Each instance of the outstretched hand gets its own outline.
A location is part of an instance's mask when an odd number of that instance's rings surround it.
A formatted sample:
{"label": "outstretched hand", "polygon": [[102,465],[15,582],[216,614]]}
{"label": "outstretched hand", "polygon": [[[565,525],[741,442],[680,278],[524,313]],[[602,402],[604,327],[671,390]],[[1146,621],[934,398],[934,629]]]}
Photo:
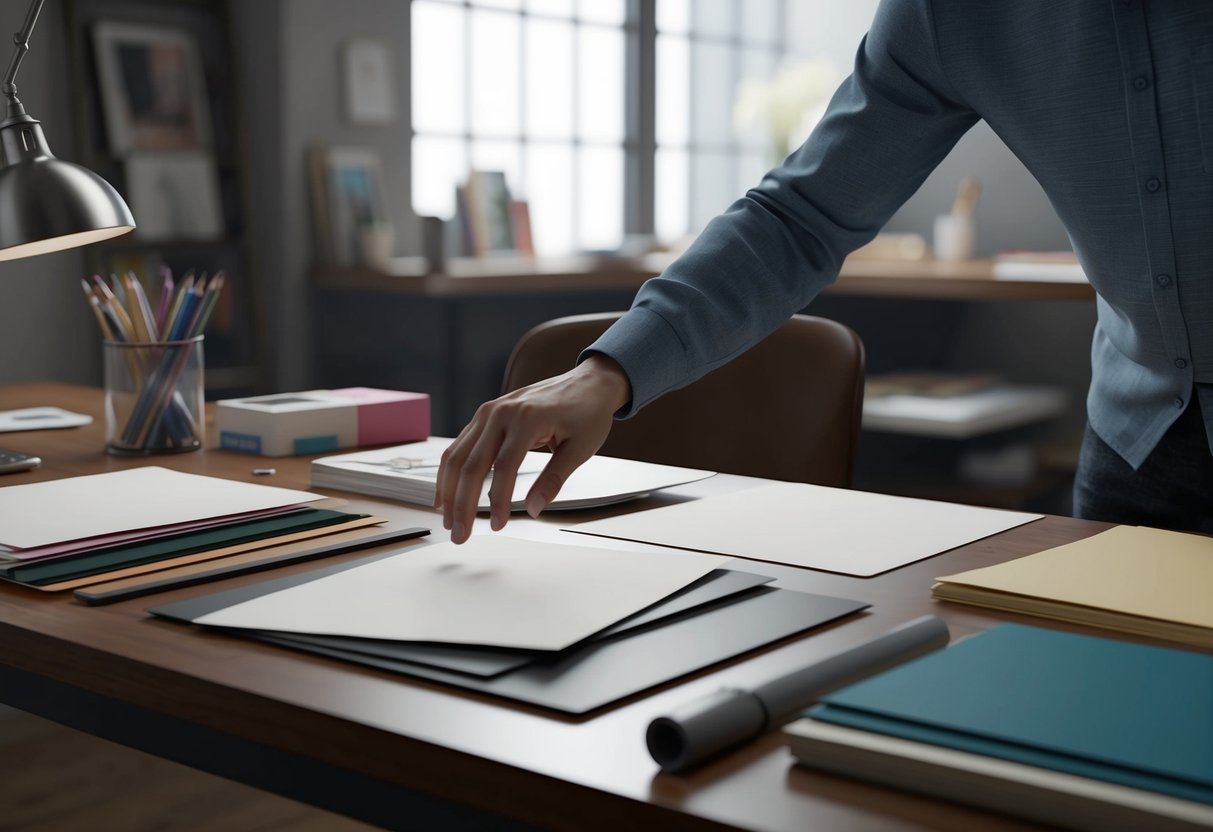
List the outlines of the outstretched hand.
{"label": "outstretched hand", "polygon": [[468,540],[483,485],[491,469],[494,476],[489,490],[491,529],[500,530],[508,521],[517,473],[528,451],[546,446],[552,455],[526,496],[525,509],[534,518],[556,497],[569,475],[601,447],[611,428],[614,413],[631,399],[630,384],[620,365],[604,355],[593,354],[572,370],[486,402],[443,455],[438,473],[434,506],[443,510],[443,524],[456,544]]}

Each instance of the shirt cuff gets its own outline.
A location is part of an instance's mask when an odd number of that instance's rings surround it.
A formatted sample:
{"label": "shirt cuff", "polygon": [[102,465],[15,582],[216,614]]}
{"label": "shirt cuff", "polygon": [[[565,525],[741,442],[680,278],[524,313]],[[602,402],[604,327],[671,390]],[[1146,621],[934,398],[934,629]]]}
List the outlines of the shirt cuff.
{"label": "shirt cuff", "polygon": [[623,369],[630,382],[632,399],[615,413],[616,419],[628,418],[666,391],[682,385],[690,374],[684,346],[678,336],[663,317],[647,308],[635,307],[617,321],[578,357],[579,364],[593,353],[603,354],[615,360]]}

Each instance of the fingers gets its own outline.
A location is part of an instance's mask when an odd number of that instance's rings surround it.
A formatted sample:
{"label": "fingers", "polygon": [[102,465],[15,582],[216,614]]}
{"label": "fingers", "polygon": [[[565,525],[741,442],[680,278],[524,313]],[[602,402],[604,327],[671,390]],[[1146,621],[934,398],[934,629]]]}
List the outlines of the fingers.
{"label": "fingers", "polygon": [[554,449],[551,458],[528,492],[525,502],[525,509],[532,518],[537,517],[542,511],[558,494],[571,474],[595,453],[601,444],[601,440],[579,435],[571,438]]}
{"label": "fingers", "polygon": [[444,526],[450,529],[452,542],[464,543],[470,535],[473,521],[479,504],[485,481],[494,464],[501,441],[500,433],[485,426],[465,453],[461,450],[451,459],[452,471],[456,479],[453,485],[453,499],[444,499]]}
{"label": "fingers", "polygon": [[500,531],[506,524],[512,509],[512,502],[517,473],[533,443],[525,441],[516,433],[505,438],[493,464],[493,479],[489,490],[490,510],[490,526],[493,531]]}

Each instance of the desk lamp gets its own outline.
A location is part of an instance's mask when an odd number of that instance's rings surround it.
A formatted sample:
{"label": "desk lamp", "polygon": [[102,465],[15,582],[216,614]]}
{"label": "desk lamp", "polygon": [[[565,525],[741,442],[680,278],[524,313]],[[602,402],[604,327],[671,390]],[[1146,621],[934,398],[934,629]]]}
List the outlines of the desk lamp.
{"label": "desk lamp", "polygon": [[121,235],[135,229],[135,223],[128,206],[110,184],[87,168],[55,158],[48,146],[39,121],[28,115],[17,96],[15,79],[44,0],[33,0],[21,31],[14,36],[15,52],[0,89],[6,101],[7,115],[0,124],[0,260],[8,260],[75,247]]}
{"label": "desk lamp", "polygon": [[[22,29],[14,36],[15,50],[1,88],[7,112],[0,124],[0,260],[11,260],[80,246],[128,233],[136,226],[127,204],[108,182],[84,167],[55,158],[49,149],[39,121],[28,115],[17,96],[15,77],[29,46],[29,39],[45,0],[32,0]],[[19,470],[40,464],[36,456],[0,450],[0,472]]]}

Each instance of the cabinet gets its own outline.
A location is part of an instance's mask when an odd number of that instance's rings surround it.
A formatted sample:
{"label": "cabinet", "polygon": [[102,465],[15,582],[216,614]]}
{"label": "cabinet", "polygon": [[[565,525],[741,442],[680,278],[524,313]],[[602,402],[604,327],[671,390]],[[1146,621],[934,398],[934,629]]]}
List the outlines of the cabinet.
{"label": "cabinet", "polygon": [[189,272],[227,275],[224,290],[205,335],[207,397],[243,394],[259,389],[263,373],[257,298],[244,169],[244,145],[238,106],[239,87],[231,54],[227,3],[198,0],[68,0],[67,29],[78,160],[110,181],[128,201],[138,226],[133,234],[86,248],[89,270],[104,275],[133,270],[152,293],[158,292],[164,266],[179,278]]}

